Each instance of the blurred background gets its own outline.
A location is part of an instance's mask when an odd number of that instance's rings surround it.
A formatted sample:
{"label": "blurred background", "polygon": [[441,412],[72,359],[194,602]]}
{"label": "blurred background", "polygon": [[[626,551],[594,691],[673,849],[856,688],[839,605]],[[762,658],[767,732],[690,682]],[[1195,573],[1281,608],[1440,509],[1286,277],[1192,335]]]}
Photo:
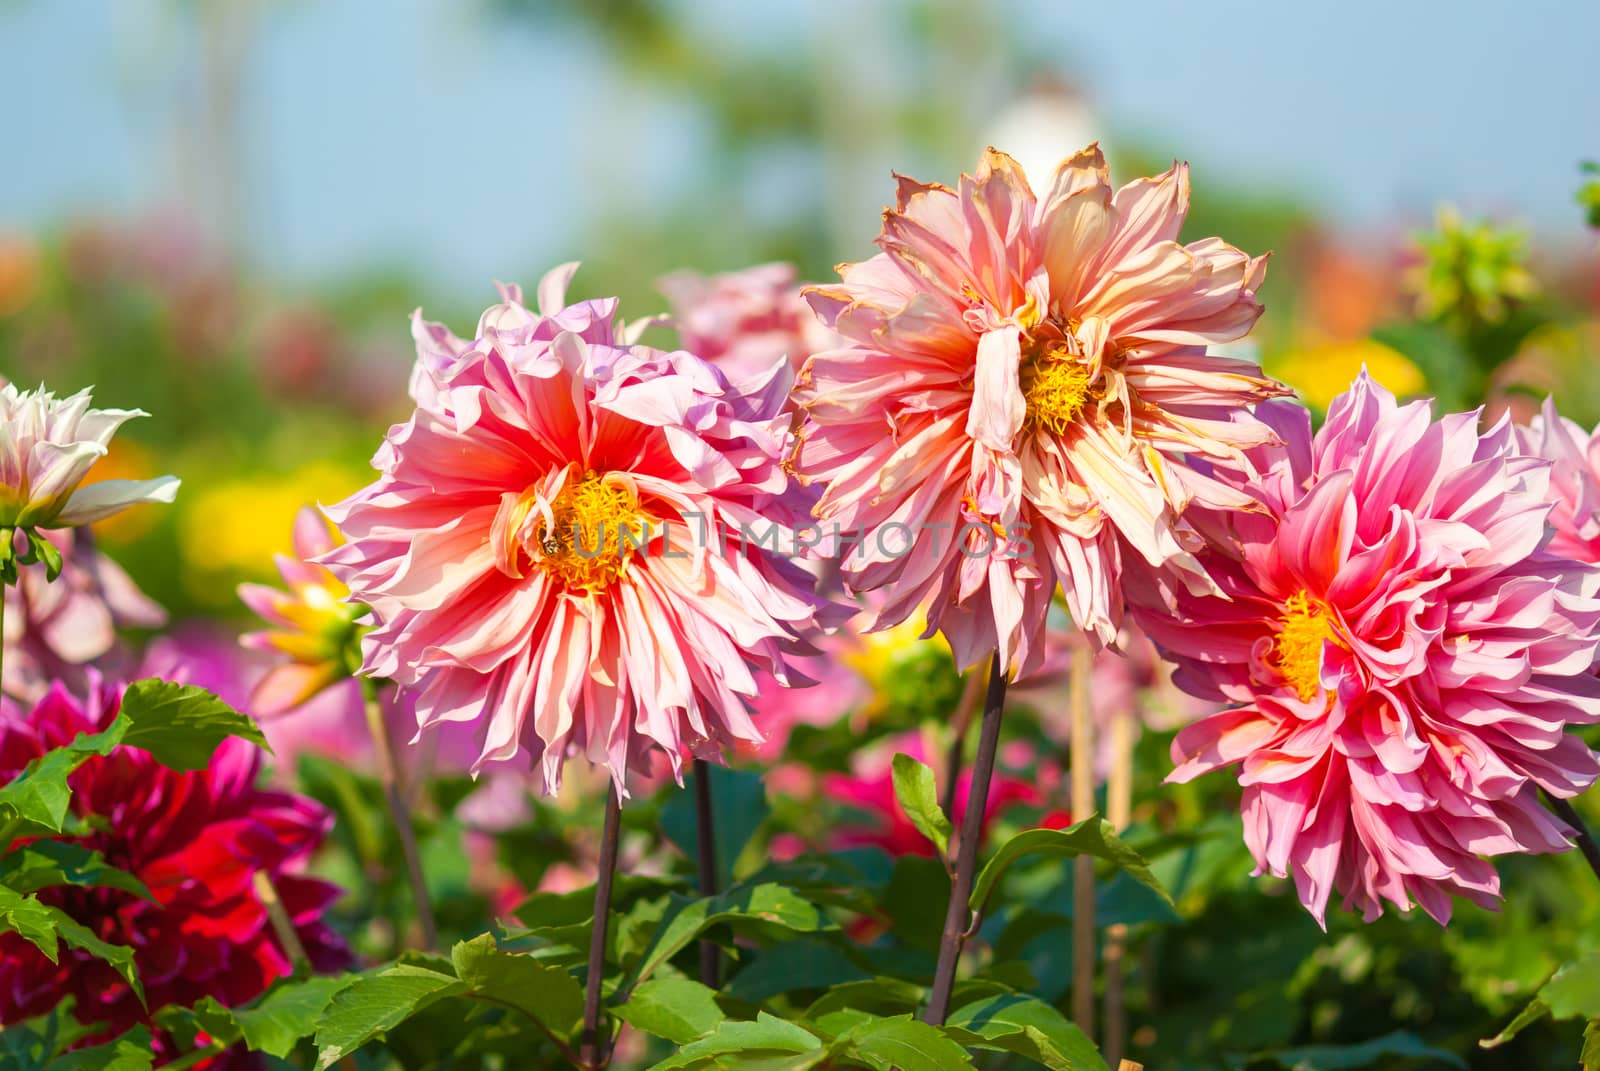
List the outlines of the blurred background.
{"label": "blurred background", "polygon": [[717,272],[782,258],[811,280],[868,253],[893,170],[950,182],[992,142],[1042,177],[1061,155],[1101,138],[1120,181],[1189,159],[1196,189],[1190,236],[1219,234],[1249,251],[1275,250],[1255,352],[1321,406],[1365,363],[1401,393],[1442,389],[1448,405],[1517,404],[1552,390],[1578,420],[1600,418],[1600,394],[1583,390],[1595,333],[1596,243],[1578,199],[1600,97],[1591,63],[1600,7],[1572,5],[1533,19],[1522,5],[1471,0],[1450,11],[1361,0],[1331,9],[1154,1],[1119,11],[1043,0],[979,5],[946,0],[753,4],[721,0],[395,0],[76,3],[4,0],[0,4],[0,93],[9,164],[0,173],[0,373],[66,391],[94,383],[101,404],[143,407],[156,415],[120,436],[106,474],[175,471],[187,484],[175,511],[139,511],[103,533],[155,598],[178,612],[231,610],[233,581],[263,574],[272,551],[286,548],[293,508],[353,490],[383,427],[402,416],[412,308],[467,332],[500,278],[531,285],[550,264],[581,258],[580,293],[620,293],[630,319],[666,308],[655,280],[678,268]]}

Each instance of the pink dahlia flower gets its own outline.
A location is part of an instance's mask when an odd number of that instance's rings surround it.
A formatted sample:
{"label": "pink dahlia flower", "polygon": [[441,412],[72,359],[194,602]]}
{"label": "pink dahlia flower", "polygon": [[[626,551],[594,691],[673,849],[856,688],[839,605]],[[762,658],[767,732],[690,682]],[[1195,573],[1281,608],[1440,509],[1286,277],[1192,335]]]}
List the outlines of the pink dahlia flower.
{"label": "pink dahlia flower", "polygon": [[537,312],[524,307],[517,287],[502,287],[503,302],[484,313],[472,344],[419,322],[418,409],[408,422],[393,428],[375,460],[380,480],[328,511],[349,541],[322,559],[373,613],[377,627],[364,638],[365,671],[413,690],[420,726],[475,720],[484,733],[477,767],[528,752],[537,761],[546,793],[556,791],[569,753],[606,766],[624,795],[626,771],[648,772],[651,749],[662,751],[676,774],[685,751],[712,759],[730,744],[762,740],[746,704],[758,691],[753,672],[763,668],[786,684],[803,683],[786,659],[808,650],[796,637],[814,620],[813,581],[781,554],[793,544],[781,522],[796,511],[783,462],[789,420],[781,411],[792,376],[786,363],[776,361],[749,393],[732,389],[722,373],[696,356],[644,347],[614,321],[615,298],[564,305],[569,265],[541,281]]}
{"label": "pink dahlia flower", "polygon": [[813,352],[840,345],[838,338],[819,321],[803,297],[791,264],[777,262],[719,275],[705,276],[684,270],[660,279],[658,286],[671,304],[671,317],[684,348],[722,368],[733,381],[765,373],[776,359],[785,359],[798,371]]}
{"label": "pink dahlia flower", "polygon": [[1516,430],[1524,452],[1552,462],[1548,498],[1552,505],[1549,522],[1554,531],[1550,544],[1550,551],[1590,564],[1600,564],[1600,430],[1592,434],[1558,413],[1552,400],[1547,398],[1540,411],[1527,425]]}
{"label": "pink dahlia flower", "polygon": [[846,579],[858,590],[893,589],[882,623],[900,622],[927,603],[930,627],[943,629],[963,667],[997,649],[1012,676],[1038,667],[1046,612],[1059,580],[1076,625],[1110,644],[1117,632],[1123,559],[1176,571],[1196,592],[1213,590],[1196,555],[1202,541],[1185,516],[1190,503],[1245,508],[1250,499],[1178,462],[1189,456],[1238,462],[1244,449],[1270,441],[1271,432],[1247,415],[1252,403],[1287,392],[1247,362],[1210,355],[1206,346],[1246,335],[1262,310],[1254,295],[1266,266],[1216,238],[1184,245],[1176,240],[1189,204],[1186,167],[1113,190],[1097,146],[1061,163],[1050,189],[1037,198],[1013,159],[990,149],[974,177],[963,177],[957,190],[900,178],[896,207],[885,212],[878,256],[841,268],[842,283],[808,291],[813,307],[850,345],[814,355],[801,402],[809,418],[798,468],[827,483],[816,516],[866,537],[845,550]]}
{"label": "pink dahlia flower", "polygon": [[[246,1003],[293,969],[253,888],[257,872],[269,876],[313,965],[320,970],[340,969],[350,958],[343,942],[321,919],[341,889],[297,871],[326,835],[332,818],[312,799],[255,787],[261,752],[242,740],[228,739],[206,769],[181,774],[160,765],[142,750],[125,747],[86,762],[71,776],[73,814],[94,819],[93,831],[74,839],[143,881],[156,903],[117,889],[63,885],[40,889],[38,898],[72,916],[106,942],[132,947],[148,1007],[105,962],[63,945],[56,964],[16,933],[0,934],[0,1024],[44,1014],[70,994],[80,1021],[105,1024],[107,1034],[117,1034],[168,1005],[190,1006],[208,995],[229,1006]],[[84,733],[94,733],[114,719],[119,701],[97,697],[83,706],[57,684],[27,716],[0,715],[0,783],[13,777],[30,761]]]}
{"label": "pink dahlia flower", "polygon": [[[115,669],[121,660],[116,630],[127,627],[154,628],[166,623],[166,612],[143,593],[117,564],[96,549],[86,528],[43,531],[37,536],[50,540],[63,560],[62,571],[55,581],[48,581],[44,563],[19,568],[17,584],[4,588],[4,693],[36,702],[56,679],[87,686],[87,666],[92,663],[103,673]],[[17,554],[26,550],[26,537],[19,533],[12,536]]]}
{"label": "pink dahlia flower", "polygon": [[1246,839],[1261,871],[1293,876],[1302,902],[1320,922],[1332,891],[1371,920],[1386,901],[1408,910],[1414,900],[1441,924],[1449,919],[1452,892],[1489,907],[1499,895],[1492,855],[1566,850],[1569,830],[1540,806],[1538,789],[1566,798],[1581,792],[1600,772],[1597,756],[1565,728],[1600,721],[1600,682],[1590,673],[1600,636],[1600,572],[1549,552],[1546,543],[1548,465],[1522,455],[1507,421],[1480,435],[1475,412],[1431,419],[1431,402],[1403,405],[1365,375],[1330,407],[1325,425],[1313,438],[1304,409],[1264,405],[1286,446],[1251,488],[1266,512],[1234,515],[1234,536],[1206,562],[1227,598],[1199,596],[1169,583],[1161,590],[1147,578],[1128,593],[1148,634],[1179,667],[1176,682],[1198,696],[1234,705],[1183,729],[1174,740],[1175,781],[1238,764]]}
{"label": "pink dahlia flower", "polygon": [[258,717],[271,717],[296,708],[327,688],[353,675],[358,666],[359,618],[366,614],[366,607],[348,601],[349,590],[328,568],[312,561],[336,547],[336,540],[318,509],[307,505],[297,515],[293,531],[293,556],[278,554],[275,561],[287,591],[248,582],[237,588],[241,600],[272,627],[240,637],[243,646],[276,656],[277,663],[258,681],[249,706]]}
{"label": "pink dahlia flower", "polygon": [[107,454],[108,443],[121,424],[134,417],[148,415],[138,410],[92,410],[88,389],[61,400],[46,390],[21,391],[7,382],[0,392],[0,528],[24,527],[41,528],[79,526],[109,517],[139,502],[173,502],[180,481],[170,475],[146,481],[108,480],[80,487],[93,464]]}

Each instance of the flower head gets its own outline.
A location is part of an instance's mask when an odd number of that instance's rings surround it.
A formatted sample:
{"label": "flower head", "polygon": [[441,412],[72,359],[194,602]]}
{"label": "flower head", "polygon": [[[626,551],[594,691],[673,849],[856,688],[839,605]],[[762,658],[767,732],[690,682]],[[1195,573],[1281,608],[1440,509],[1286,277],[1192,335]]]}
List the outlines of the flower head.
{"label": "flower head", "polygon": [[821,324],[804,299],[792,265],[778,262],[709,277],[683,270],[663,278],[658,285],[670,302],[672,319],[684,348],[722,368],[735,383],[748,375],[765,373],[776,359],[786,359],[797,371],[814,351],[839,345],[837,337]]}
{"label": "flower head", "polygon": [[[963,667],[997,649],[1012,675],[1038,667],[1045,614],[1059,580],[1076,623],[1108,644],[1116,634],[1124,556],[1183,573],[1197,590],[1211,590],[1196,554],[1202,541],[1185,517],[1190,504],[1250,506],[1248,498],[1176,462],[1185,456],[1239,460],[1243,449],[1270,441],[1271,431],[1247,417],[1251,403],[1285,392],[1248,363],[1207,354],[1206,345],[1244,336],[1262,310],[1254,296],[1266,266],[1215,238],[1183,246],[1176,239],[1189,202],[1185,167],[1112,190],[1100,151],[1093,146],[1061,164],[1046,195],[1037,198],[1012,158],[992,150],[957,190],[900,178],[896,208],[886,211],[877,257],[841,268],[842,283],[808,291],[814,308],[850,345],[813,355],[802,403],[809,419],[797,465],[807,476],[827,482],[816,515],[869,536],[844,559],[847,578],[857,590],[892,588],[884,622],[902,621],[927,603],[930,625],[945,632]],[[904,524],[910,540],[874,537]]]}
{"label": "flower head", "polygon": [[789,419],[780,412],[791,380],[787,364],[776,361],[746,394],[698,357],[644,347],[614,321],[615,299],[564,304],[570,266],[548,274],[539,287],[538,312],[526,308],[514,286],[484,315],[471,344],[420,321],[415,415],[392,430],[375,459],[380,479],[328,512],[349,540],[322,559],[372,611],[377,625],[364,639],[364,670],[413,690],[420,725],[475,720],[483,729],[479,766],[529,752],[538,761],[545,791],[556,791],[566,756],[579,753],[608,768],[620,793],[628,770],[647,772],[652,751],[664,752],[675,773],[685,751],[716,758],[728,744],[762,739],[745,703],[757,690],[752,670],[764,668],[785,684],[801,683],[786,659],[806,649],[797,638],[816,616],[812,578],[759,539],[794,513],[793,488],[782,464]]}
{"label": "flower head", "polygon": [[[56,964],[16,933],[0,934],[0,1024],[44,1013],[70,994],[77,1017],[117,1034],[168,1005],[189,1006],[208,996],[230,1006],[248,1002],[293,968],[253,887],[258,873],[269,877],[316,969],[335,970],[349,961],[346,947],[320,917],[341,890],[296,871],[327,833],[332,819],[317,803],[297,795],[255,788],[261,751],[232,737],[219,748],[207,769],[181,773],[161,766],[145,751],[125,746],[81,766],[71,777],[73,813],[93,820],[88,833],[73,839],[144,882],[155,903],[120,889],[63,885],[40,889],[38,898],[72,916],[105,942],[132,947],[149,1009],[109,966],[86,953],[63,946]],[[83,705],[57,684],[26,717],[0,716],[0,779],[12,778],[30,761],[84,733],[99,731],[115,717],[118,700],[97,695]]]}
{"label": "flower head", "polygon": [[[53,680],[69,681],[73,686],[87,684],[87,668],[92,662],[100,672],[115,671],[121,663],[116,630],[126,627],[154,628],[166,623],[166,612],[143,593],[116,563],[96,548],[87,529],[64,529],[38,533],[36,538],[49,539],[64,565],[55,582],[49,582],[44,562],[18,570],[17,584],[5,586],[4,651],[5,693],[32,701],[40,699]],[[12,536],[17,555],[22,555],[27,536],[19,531]]]}
{"label": "flower head", "polygon": [[1551,551],[1591,565],[1600,565],[1600,431],[1589,433],[1557,411],[1552,400],[1547,398],[1540,411],[1527,426],[1516,428],[1519,442],[1525,453],[1551,461],[1548,499],[1552,505],[1549,522],[1554,531],[1550,543]]}
{"label": "flower head", "polygon": [[1481,434],[1475,412],[1432,419],[1428,401],[1402,405],[1365,375],[1330,408],[1326,425],[1313,437],[1303,409],[1264,405],[1286,446],[1251,488],[1266,512],[1233,516],[1235,543],[1220,539],[1208,562],[1226,598],[1197,595],[1172,584],[1137,583],[1129,594],[1150,637],[1180,666],[1175,681],[1198,696],[1234,704],[1180,731],[1174,743],[1175,781],[1238,764],[1247,842],[1261,870],[1294,877],[1302,902],[1321,921],[1333,890],[1371,920],[1387,901],[1407,910],[1414,900],[1441,923],[1449,919],[1452,892],[1488,906],[1498,895],[1498,876],[1487,855],[1565,850],[1568,830],[1541,807],[1537,790],[1571,797],[1596,779],[1600,761],[1567,726],[1600,721],[1600,684],[1590,671],[1600,639],[1600,572],[1550,553],[1546,545],[1548,465],[1522,455],[1508,422]]}
{"label": "flower head", "polygon": [[148,415],[138,410],[92,410],[88,389],[61,400],[46,390],[20,391],[9,383],[0,388],[0,528],[47,528],[79,526],[109,517],[139,502],[173,502],[180,481],[170,475],[151,480],[108,480],[80,487],[92,466],[107,453],[107,445],[117,429],[130,418]]}
{"label": "flower head", "polygon": [[358,622],[367,608],[348,601],[349,589],[326,567],[312,561],[337,546],[325,518],[313,507],[306,506],[296,518],[293,534],[293,556],[277,555],[275,560],[288,591],[251,583],[240,584],[238,591],[242,601],[273,627],[244,635],[242,645],[288,658],[268,671],[252,693],[251,707],[259,716],[269,717],[298,707],[322,690],[354,674],[360,663],[359,641],[363,628]]}

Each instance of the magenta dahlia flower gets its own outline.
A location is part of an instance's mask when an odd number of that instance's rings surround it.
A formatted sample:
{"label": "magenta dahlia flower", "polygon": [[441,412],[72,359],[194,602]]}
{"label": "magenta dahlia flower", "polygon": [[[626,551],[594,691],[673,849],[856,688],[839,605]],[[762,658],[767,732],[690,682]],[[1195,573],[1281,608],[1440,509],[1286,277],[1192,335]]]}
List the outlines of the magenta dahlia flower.
{"label": "magenta dahlia flower", "polygon": [[[105,1023],[107,1033],[117,1034],[168,1005],[190,1006],[208,995],[229,1006],[246,1003],[293,969],[253,888],[257,873],[269,876],[315,968],[337,970],[350,959],[342,941],[321,919],[341,889],[297,871],[328,831],[332,818],[310,798],[255,788],[261,751],[232,737],[219,748],[207,769],[182,773],[163,767],[142,750],[124,747],[83,764],[71,777],[73,814],[94,819],[94,830],[76,840],[143,881],[156,903],[117,889],[63,885],[39,890],[38,898],[72,916],[106,942],[132,947],[149,1009],[105,962],[63,945],[56,964],[16,933],[0,934],[0,1023],[11,1023],[46,1012],[67,996],[75,997],[74,1013],[85,1023]],[[118,698],[98,695],[83,705],[57,684],[26,717],[0,715],[0,783],[17,775],[28,762],[84,733],[103,729],[116,716]]]}
{"label": "magenta dahlia flower", "polygon": [[1500,889],[1492,855],[1564,851],[1570,830],[1541,807],[1537,790],[1570,798],[1596,779],[1600,761],[1567,726],[1600,721],[1600,683],[1590,672],[1600,640],[1600,572],[1547,550],[1548,465],[1522,455],[1508,422],[1480,434],[1476,412],[1432,419],[1429,401],[1401,405],[1365,374],[1329,408],[1326,425],[1313,438],[1305,410],[1284,403],[1261,407],[1286,445],[1251,488],[1266,512],[1233,515],[1233,535],[1206,561],[1226,597],[1206,597],[1143,577],[1128,593],[1148,634],[1179,667],[1175,681],[1195,695],[1234,704],[1181,730],[1173,744],[1174,781],[1237,764],[1243,790],[1244,835],[1261,871],[1294,878],[1301,900],[1320,923],[1333,890],[1370,921],[1388,901],[1406,910],[1415,902],[1442,924],[1451,915],[1451,893],[1492,906]]}
{"label": "magenta dahlia flower", "polygon": [[855,590],[892,589],[881,623],[902,622],[927,603],[930,627],[943,629],[963,667],[996,650],[1014,677],[1039,665],[1046,612],[1059,580],[1076,625],[1111,644],[1120,618],[1123,556],[1180,573],[1195,591],[1213,590],[1196,555],[1202,541],[1184,515],[1191,503],[1247,508],[1249,499],[1177,462],[1186,457],[1239,460],[1242,450],[1270,441],[1271,431],[1247,417],[1249,405],[1286,391],[1247,362],[1210,355],[1206,346],[1246,335],[1262,310],[1255,296],[1266,265],[1215,238],[1184,245],[1176,240],[1189,204],[1186,167],[1113,190],[1097,146],[1062,162],[1050,189],[1037,198],[1013,159],[992,149],[957,189],[900,178],[896,207],[885,212],[878,256],[840,268],[842,283],[808,291],[813,307],[850,345],[816,354],[803,378],[803,406],[809,418],[797,467],[827,484],[816,516],[858,536],[843,562]]}
{"label": "magenta dahlia flower", "polygon": [[1600,564],[1600,432],[1586,432],[1574,422],[1560,415],[1551,399],[1547,398],[1540,411],[1527,426],[1516,429],[1524,452],[1552,462],[1548,498],[1552,505],[1549,522],[1554,531],[1550,544],[1551,551],[1590,564]]}
{"label": "magenta dahlia flower", "polygon": [[762,739],[745,703],[757,693],[753,670],[765,669],[785,684],[803,683],[786,659],[807,650],[797,637],[814,619],[813,581],[788,558],[794,489],[782,463],[790,421],[781,411],[792,376],[786,362],[774,361],[751,393],[735,390],[720,371],[693,355],[644,347],[614,321],[615,298],[564,305],[569,265],[541,281],[537,313],[523,306],[518,288],[502,287],[503,302],[486,311],[470,344],[419,320],[415,416],[393,429],[375,459],[379,480],[328,511],[349,542],[322,558],[373,614],[376,626],[364,639],[365,672],[393,679],[414,692],[419,725],[476,720],[483,730],[479,767],[527,752],[537,760],[545,792],[556,791],[569,753],[606,766],[623,795],[627,770],[648,771],[651,750],[660,749],[676,774],[685,752],[714,758],[728,745]]}

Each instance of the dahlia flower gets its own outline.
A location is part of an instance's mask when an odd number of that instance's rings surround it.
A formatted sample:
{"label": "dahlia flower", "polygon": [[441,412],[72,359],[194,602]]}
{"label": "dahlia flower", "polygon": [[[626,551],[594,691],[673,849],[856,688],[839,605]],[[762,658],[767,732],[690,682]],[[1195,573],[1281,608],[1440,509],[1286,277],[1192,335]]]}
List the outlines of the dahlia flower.
{"label": "dahlia flower", "polygon": [[1146,577],[1129,586],[1141,625],[1178,667],[1176,682],[1197,696],[1234,704],[1183,729],[1174,740],[1175,781],[1236,764],[1243,791],[1244,834],[1260,870],[1294,878],[1301,901],[1321,923],[1332,891],[1371,920],[1386,901],[1408,910],[1414,901],[1441,924],[1450,918],[1452,893],[1489,907],[1498,896],[1498,875],[1486,856],[1565,850],[1570,830],[1541,807],[1537,790],[1570,798],[1600,774],[1598,759],[1566,726],[1600,721],[1600,682],[1590,673],[1600,636],[1600,571],[1549,552],[1546,531],[1548,465],[1521,454],[1508,421],[1480,434],[1476,412],[1433,418],[1430,401],[1403,405],[1364,374],[1330,408],[1325,426],[1313,437],[1305,410],[1284,404],[1261,407],[1286,444],[1251,487],[1265,512],[1233,515],[1233,543],[1221,539],[1207,562],[1224,595],[1207,597]]}
{"label": "dahlia flower", "polygon": [[1600,564],[1600,432],[1590,433],[1558,413],[1552,400],[1547,398],[1540,411],[1527,426],[1517,428],[1518,439],[1524,452],[1551,462],[1548,500],[1552,503],[1549,522],[1554,531],[1549,547],[1551,551],[1589,564]]}
{"label": "dahlia flower", "polygon": [[689,271],[676,272],[660,280],[658,286],[670,303],[672,324],[676,325],[683,348],[720,367],[736,382],[748,375],[764,373],[777,358],[787,359],[797,371],[814,351],[839,345],[839,339],[823,326],[808,306],[791,264],[776,262],[724,274],[705,276]]}
{"label": "dahlia flower", "polygon": [[[4,588],[4,692],[33,702],[40,698],[54,679],[87,685],[87,667],[91,662],[101,672],[114,671],[118,664],[117,629],[127,627],[154,628],[166,623],[165,610],[146,596],[114,561],[96,549],[86,529],[63,529],[37,533],[39,538],[48,539],[62,559],[62,572],[50,583],[44,563],[19,569],[16,585]],[[12,537],[17,555],[24,554],[26,536],[16,532]]]}
{"label": "dahlia flower", "polygon": [[1239,462],[1243,450],[1270,441],[1270,430],[1248,418],[1248,406],[1286,391],[1247,362],[1210,355],[1205,347],[1246,335],[1262,310],[1255,296],[1266,265],[1213,238],[1183,246],[1176,239],[1189,203],[1185,166],[1113,190],[1097,146],[1062,162],[1046,195],[1037,198],[1012,158],[992,150],[958,189],[900,178],[896,207],[885,212],[878,256],[840,268],[841,284],[808,290],[813,307],[850,344],[812,356],[800,403],[809,417],[797,467],[827,484],[815,514],[860,538],[845,553],[846,578],[856,590],[893,589],[881,623],[902,622],[924,603],[965,667],[996,649],[1012,677],[1038,667],[1045,616],[1058,580],[1077,626],[1110,644],[1117,630],[1124,559],[1177,571],[1195,591],[1213,590],[1196,554],[1202,542],[1185,515],[1190,503],[1245,508],[1250,499],[1178,462],[1187,456]]}
{"label": "dahlia flower", "polygon": [[676,776],[685,751],[711,759],[736,742],[758,743],[762,736],[745,704],[757,693],[753,670],[765,669],[786,685],[804,683],[786,659],[807,650],[797,637],[815,618],[813,581],[780,553],[792,545],[780,521],[794,512],[792,485],[782,463],[789,419],[780,412],[792,378],[787,364],[776,360],[749,394],[732,388],[723,373],[691,354],[650,349],[614,322],[615,298],[565,305],[569,265],[541,281],[537,312],[524,307],[518,288],[502,287],[503,302],[486,311],[470,344],[419,320],[414,417],[392,429],[374,460],[381,478],[328,512],[349,541],[321,558],[372,612],[377,626],[363,638],[364,672],[393,679],[414,693],[419,726],[475,720],[483,733],[477,768],[527,752],[537,761],[544,792],[556,792],[566,756],[579,753],[608,768],[618,792],[626,796],[626,771],[646,772],[652,750],[663,752]]}
{"label": "dahlia flower", "polygon": [[149,415],[139,410],[91,410],[88,389],[61,400],[45,390],[20,391],[9,382],[0,388],[0,528],[73,527],[104,519],[140,502],[173,502],[180,481],[170,475],[151,480],[108,480],[80,487],[94,463],[107,454],[107,445],[119,426],[132,417]]}
{"label": "dahlia flower", "polygon": [[[85,1023],[103,1023],[108,1034],[119,1033],[168,1005],[190,1006],[208,995],[229,1006],[245,1003],[293,969],[253,888],[256,873],[268,874],[314,967],[325,971],[343,967],[349,958],[343,942],[320,918],[340,889],[295,871],[327,834],[332,818],[312,799],[254,787],[262,752],[240,739],[224,741],[207,769],[181,773],[162,766],[141,749],[124,747],[85,763],[71,776],[73,814],[94,819],[93,830],[75,840],[143,881],[156,903],[117,889],[63,885],[39,890],[39,899],[66,912],[107,942],[132,947],[149,1009],[107,964],[63,944],[56,964],[15,933],[0,934],[0,1023],[11,1023],[48,1011],[66,996],[75,997],[74,1012]],[[28,762],[84,733],[97,732],[116,716],[118,698],[96,694],[84,705],[56,684],[27,716],[0,715],[0,783],[18,774]]]}
{"label": "dahlia flower", "polygon": [[307,506],[296,517],[293,532],[293,556],[278,554],[275,561],[288,590],[284,591],[254,583],[240,584],[237,592],[243,603],[274,627],[240,637],[245,647],[287,657],[264,674],[252,693],[250,707],[259,717],[270,717],[298,707],[324,689],[354,674],[360,660],[358,645],[361,628],[357,620],[366,613],[365,607],[348,602],[349,589],[326,568],[312,560],[332,550],[337,543],[319,510]]}

